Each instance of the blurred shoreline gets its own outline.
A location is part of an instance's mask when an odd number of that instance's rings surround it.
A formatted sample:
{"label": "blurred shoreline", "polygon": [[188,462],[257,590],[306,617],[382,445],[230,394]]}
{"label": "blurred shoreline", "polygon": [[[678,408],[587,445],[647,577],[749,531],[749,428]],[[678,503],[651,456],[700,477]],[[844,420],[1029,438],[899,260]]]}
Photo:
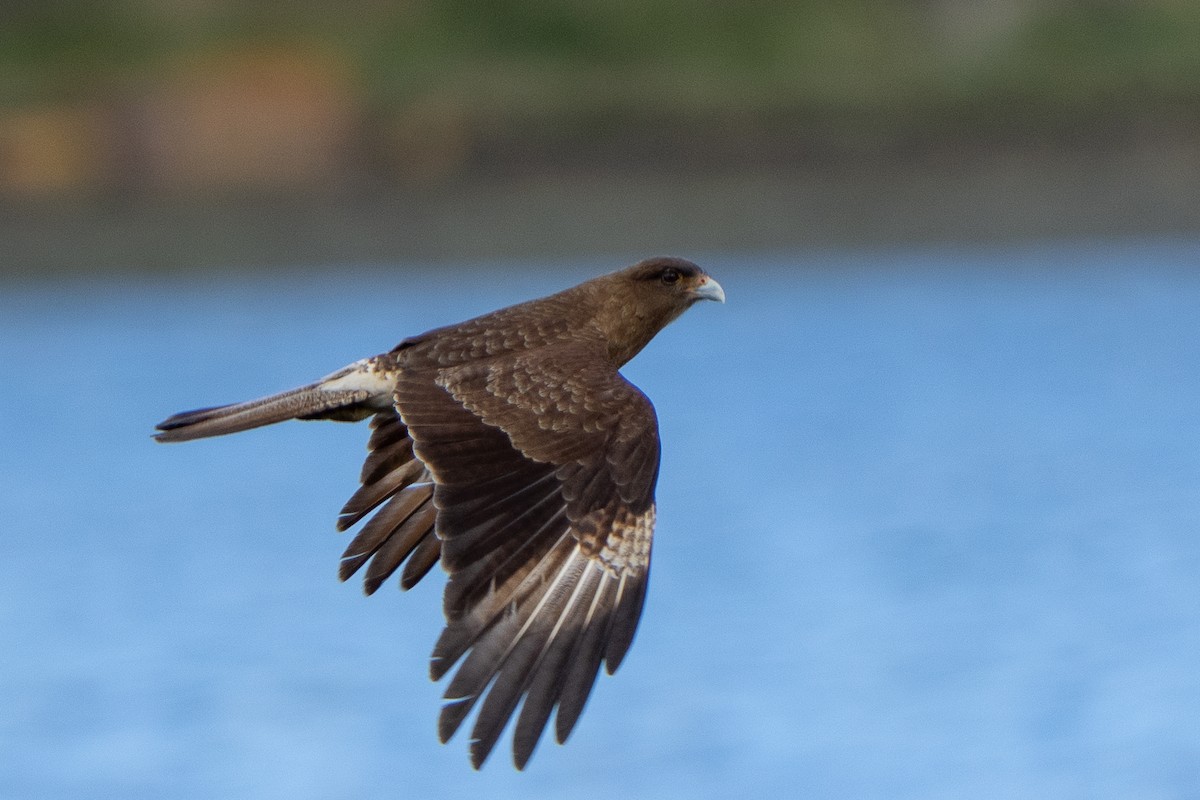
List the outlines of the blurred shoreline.
{"label": "blurred shoreline", "polygon": [[902,243],[1193,234],[1200,230],[1200,5],[1186,0],[1090,4],[1020,0],[832,5],[811,0],[758,0],[751,4],[655,0],[633,5],[604,0],[583,4],[417,0],[396,5],[353,0],[345,4],[153,0],[99,5],[71,1],[10,8],[0,27],[0,280],[115,272],[227,271],[359,262],[430,263],[601,256],[619,261],[653,252],[694,253]]}
{"label": "blurred shoreline", "polygon": [[1150,138],[1120,144],[999,148],[941,147],[901,159],[863,159],[813,166],[744,164],[704,171],[683,172],[667,169],[587,169],[499,172],[424,188],[384,186],[318,192],[0,202],[0,237],[5,243],[0,274],[7,282],[114,273],[239,272],[337,264],[477,262],[611,256],[616,262],[653,253],[763,252],[806,248],[1175,235],[1200,233],[1200,148],[1194,140]]}

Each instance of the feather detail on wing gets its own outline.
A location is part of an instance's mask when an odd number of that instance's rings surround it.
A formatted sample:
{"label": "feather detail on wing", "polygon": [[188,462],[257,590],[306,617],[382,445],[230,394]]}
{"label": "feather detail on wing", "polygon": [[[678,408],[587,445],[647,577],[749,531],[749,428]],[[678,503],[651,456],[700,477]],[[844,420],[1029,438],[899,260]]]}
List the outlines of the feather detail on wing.
{"label": "feather detail on wing", "polygon": [[432,369],[433,374],[406,369],[397,383],[396,401],[418,456],[431,470],[443,564],[450,574],[444,598],[447,625],[434,650],[430,673],[436,680],[457,668],[446,690],[438,735],[447,741],[478,705],[470,746],[472,764],[480,767],[523,700],[513,737],[514,763],[523,768],[557,706],[556,739],[564,742],[578,719],[602,662],[610,673],[616,670],[631,643],[645,596],[654,521],[653,489],[658,467],[657,425],[650,402],[608,365],[569,349],[546,349],[490,361]]}
{"label": "feather detail on wing", "polygon": [[377,413],[371,422],[372,432],[368,445],[369,453],[361,473],[361,487],[346,503],[339,516],[338,530],[346,530],[371,515],[343,553],[339,573],[340,580],[347,580],[365,564],[364,591],[370,595],[404,563],[400,584],[403,589],[412,588],[440,558],[440,544],[434,533],[436,511],[433,501],[433,483],[427,469],[413,453],[413,444],[406,427],[394,409]]}

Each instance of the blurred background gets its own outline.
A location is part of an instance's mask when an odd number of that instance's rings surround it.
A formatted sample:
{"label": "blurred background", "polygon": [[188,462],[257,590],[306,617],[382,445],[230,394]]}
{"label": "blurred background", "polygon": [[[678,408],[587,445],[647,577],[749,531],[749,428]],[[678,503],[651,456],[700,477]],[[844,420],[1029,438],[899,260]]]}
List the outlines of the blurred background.
{"label": "blurred background", "polygon": [[1200,219],[1195,193],[1200,173],[1200,9],[1186,0],[1084,2],[1012,0],[824,3],[776,0],[624,3],[547,0],[288,3],[214,0],[0,3],[0,237],[7,243],[1,269],[8,274],[311,264],[340,260],[394,261],[691,249],[737,249],[876,242],[1002,239],[1191,231]]}
{"label": "blurred background", "polygon": [[[0,798],[424,797],[819,798],[1200,798],[1200,324],[1200,3],[1183,0],[927,0],[896,2],[439,0],[0,2]],[[637,640],[616,678],[601,678],[568,747],[543,742],[526,773],[511,770],[503,740],[481,773],[468,769],[464,734],[444,748],[434,735],[442,688],[424,677],[441,622],[439,574],[407,594],[338,584],[335,514],[355,487],[367,434],[364,426],[297,423],[174,447],[152,442],[152,425],[175,411],[252,398],[307,382],[416,333],[553,291],[660,252],[695,258],[723,284],[729,303],[698,306],[658,336],[623,372],[656,402],[663,441],[654,576]]]}

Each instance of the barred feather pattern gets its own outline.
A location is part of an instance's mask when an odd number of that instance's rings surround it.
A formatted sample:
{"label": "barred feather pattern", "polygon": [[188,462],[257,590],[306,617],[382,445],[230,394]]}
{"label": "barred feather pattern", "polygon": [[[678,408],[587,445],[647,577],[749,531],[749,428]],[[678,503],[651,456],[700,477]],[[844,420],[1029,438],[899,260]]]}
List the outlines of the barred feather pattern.
{"label": "barred feather pattern", "polygon": [[562,744],[572,732],[602,666],[614,673],[630,646],[644,602],[654,522],[653,486],[658,464],[657,428],[651,404],[614,370],[587,368],[588,353],[561,347],[534,360],[522,354],[498,357],[487,363],[447,366],[428,356],[434,376],[422,375],[420,350],[411,357],[397,385],[396,404],[414,442],[414,451],[432,474],[443,565],[450,574],[443,601],[447,624],[434,649],[430,675],[436,680],[454,671],[445,691],[446,704],[439,719],[439,738],[448,741],[476,709],[469,747],[472,764],[481,766],[514,715],[513,758],[519,769],[525,766],[556,709],[555,737]]}

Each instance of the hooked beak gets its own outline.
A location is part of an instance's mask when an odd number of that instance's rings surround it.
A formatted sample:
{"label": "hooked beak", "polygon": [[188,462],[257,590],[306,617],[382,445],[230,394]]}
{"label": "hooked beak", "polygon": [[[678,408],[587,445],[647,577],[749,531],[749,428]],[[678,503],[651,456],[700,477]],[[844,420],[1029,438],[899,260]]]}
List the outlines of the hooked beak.
{"label": "hooked beak", "polygon": [[719,283],[709,276],[705,276],[692,292],[694,297],[705,300],[711,300],[723,303],[725,302],[725,294]]}

